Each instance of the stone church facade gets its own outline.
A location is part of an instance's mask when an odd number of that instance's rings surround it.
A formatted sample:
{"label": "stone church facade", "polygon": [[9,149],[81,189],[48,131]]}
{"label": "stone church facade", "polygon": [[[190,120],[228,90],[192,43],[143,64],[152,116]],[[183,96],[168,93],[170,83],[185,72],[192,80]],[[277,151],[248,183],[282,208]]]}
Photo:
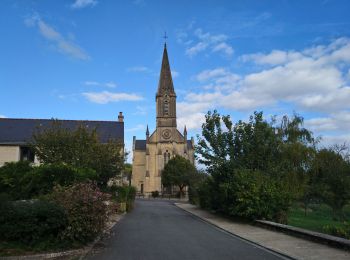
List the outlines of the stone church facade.
{"label": "stone church facade", "polygon": [[135,135],[133,139],[133,157],[132,180],[132,185],[136,187],[139,192],[144,193],[148,193],[153,191],[164,192],[161,181],[161,173],[164,167],[169,160],[177,154],[189,160],[194,164],[194,139],[187,140],[187,131],[185,126],[182,134],[177,128],[176,109],[176,95],[173,84],[166,45],[165,43],[163,54],[161,69],[157,93],[156,94],[156,129],[151,135],[147,125],[146,136],[145,140],[137,140]]}

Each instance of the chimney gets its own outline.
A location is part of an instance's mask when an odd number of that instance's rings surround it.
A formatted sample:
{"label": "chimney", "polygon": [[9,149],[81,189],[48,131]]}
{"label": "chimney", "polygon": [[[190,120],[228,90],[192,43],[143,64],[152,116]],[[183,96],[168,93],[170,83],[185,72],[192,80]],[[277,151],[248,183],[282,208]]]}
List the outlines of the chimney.
{"label": "chimney", "polygon": [[118,122],[124,122],[124,117],[122,112],[119,112],[118,118]]}

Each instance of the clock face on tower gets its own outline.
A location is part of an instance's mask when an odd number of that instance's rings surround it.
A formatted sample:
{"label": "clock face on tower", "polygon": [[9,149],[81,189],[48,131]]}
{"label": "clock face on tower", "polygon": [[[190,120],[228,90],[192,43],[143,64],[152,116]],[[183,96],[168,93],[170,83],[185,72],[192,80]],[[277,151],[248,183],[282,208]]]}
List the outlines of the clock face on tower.
{"label": "clock face on tower", "polygon": [[165,139],[170,139],[171,137],[171,130],[170,129],[166,129],[162,131],[162,137]]}

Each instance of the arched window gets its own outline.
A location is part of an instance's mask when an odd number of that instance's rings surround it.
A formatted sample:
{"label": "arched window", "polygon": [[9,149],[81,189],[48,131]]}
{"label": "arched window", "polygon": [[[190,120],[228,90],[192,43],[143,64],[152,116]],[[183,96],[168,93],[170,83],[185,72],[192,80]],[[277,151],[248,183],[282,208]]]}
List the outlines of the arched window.
{"label": "arched window", "polygon": [[170,154],[167,149],[166,152],[164,154],[164,166],[167,164],[170,159]]}

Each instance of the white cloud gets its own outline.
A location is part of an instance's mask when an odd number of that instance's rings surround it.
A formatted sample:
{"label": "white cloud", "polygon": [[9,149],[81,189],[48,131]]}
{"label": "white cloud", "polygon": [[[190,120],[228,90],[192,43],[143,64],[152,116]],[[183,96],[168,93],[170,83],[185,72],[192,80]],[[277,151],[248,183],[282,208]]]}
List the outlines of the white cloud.
{"label": "white cloud", "polygon": [[134,66],[136,67],[131,67],[126,70],[129,72],[143,72],[148,73],[153,71],[147,67],[143,66]]}
{"label": "white cloud", "polygon": [[[201,124],[199,118],[203,118],[208,109],[219,108],[240,111],[249,111],[269,108],[280,110],[285,108],[283,104],[287,104],[297,110],[301,110],[305,112],[312,111],[322,115],[305,120],[306,127],[314,131],[316,135],[323,135],[327,142],[335,142],[349,137],[350,127],[350,86],[349,82],[350,66],[350,38],[339,38],[326,45],[319,45],[299,51],[293,50],[274,50],[266,54],[258,53],[245,55],[240,57],[241,62],[253,62],[256,66],[252,67],[257,71],[243,75],[237,75],[228,68],[221,67],[205,70],[192,77],[201,85],[201,91],[187,93],[183,102],[179,104],[180,118],[182,123],[188,122],[193,128],[199,128]],[[198,122],[194,121],[197,115]]]}
{"label": "white cloud", "polygon": [[183,129],[186,124],[187,129],[199,129],[204,122],[205,120],[205,114],[203,111],[207,111],[212,108],[212,104],[209,102],[204,101],[206,100],[202,100],[202,102],[191,100],[191,97],[187,97],[187,99],[183,102],[178,102],[177,105],[177,122],[179,129]]}
{"label": "white cloud", "polygon": [[91,86],[99,86],[111,88],[115,88],[117,85],[116,83],[112,81],[104,83],[95,81],[86,81],[85,80],[84,85]]}
{"label": "white cloud", "polygon": [[115,88],[117,86],[116,83],[115,83],[111,81],[110,82],[106,82],[104,85],[107,87],[111,88]]}
{"label": "white cloud", "polygon": [[128,128],[124,131],[129,132],[142,131],[146,129],[145,125],[141,124],[140,124],[136,125],[137,126],[130,128]]}
{"label": "white cloud", "polygon": [[208,32],[204,33],[202,29],[199,28],[194,31],[194,36],[198,39],[194,40],[187,40],[189,34],[180,30],[177,34],[177,41],[184,44],[188,46],[186,49],[186,55],[192,57],[210,48],[212,52],[217,52],[221,53],[227,57],[232,57],[234,50],[226,41],[228,38],[228,36],[224,34],[212,34]]}
{"label": "white cloud", "polygon": [[0,118],[8,118],[4,115],[0,115]]}
{"label": "white cloud", "polygon": [[179,72],[175,71],[176,70],[171,70],[172,79],[173,78],[177,78],[179,76]]}
{"label": "white cloud", "polygon": [[337,113],[333,113],[326,117],[318,117],[305,120],[305,125],[313,131],[321,132],[336,131],[344,131],[342,130],[349,131],[350,129],[350,111],[338,111]]}
{"label": "white cloud", "polygon": [[147,107],[141,106],[136,106],[136,112],[132,113],[135,115],[146,115],[147,113],[147,109],[148,111]]}
{"label": "white cloud", "polygon": [[85,81],[84,84],[90,86],[98,86],[101,84],[99,82],[93,81]]}
{"label": "white cloud", "polygon": [[41,35],[46,39],[53,44],[54,49],[62,53],[74,58],[82,60],[86,60],[90,59],[89,55],[79,46],[71,41],[62,36],[60,33],[51,26],[45,22],[36,14],[31,17],[24,20],[25,24],[30,27],[36,27]]}
{"label": "white cloud", "polygon": [[102,91],[104,92],[85,92],[81,94],[90,101],[94,103],[102,104],[106,104],[111,102],[128,101],[138,101],[143,99],[143,97],[135,94],[121,93],[112,92],[106,91]]}
{"label": "white cloud", "polygon": [[225,55],[229,57],[232,56],[234,51],[232,47],[227,44],[226,42],[221,42],[223,43],[220,43],[213,47],[212,51],[214,52],[218,52],[222,51]]}
{"label": "white cloud", "polygon": [[75,1],[71,6],[72,9],[80,9],[88,7],[93,7],[99,2],[95,0],[75,0]]}

